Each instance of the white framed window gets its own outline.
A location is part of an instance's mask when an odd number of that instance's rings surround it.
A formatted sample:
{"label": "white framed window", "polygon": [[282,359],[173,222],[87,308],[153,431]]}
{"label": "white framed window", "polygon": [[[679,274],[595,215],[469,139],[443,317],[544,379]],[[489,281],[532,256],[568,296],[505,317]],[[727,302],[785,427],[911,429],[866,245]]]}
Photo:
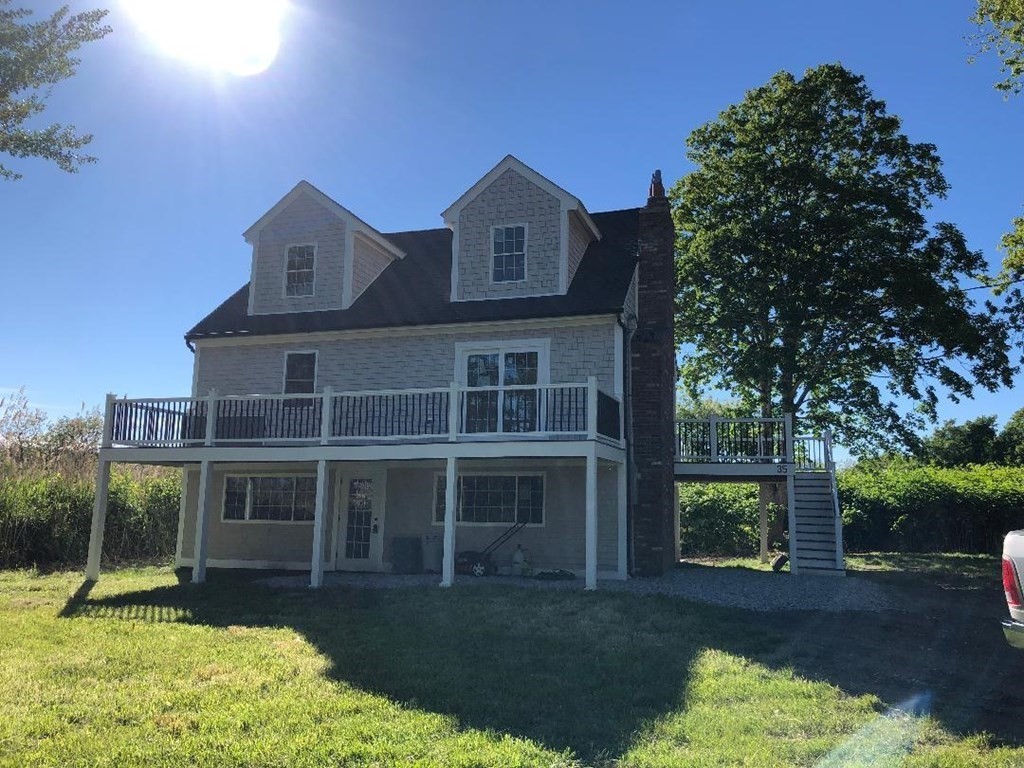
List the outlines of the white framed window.
{"label": "white framed window", "polygon": [[226,522],[313,522],[315,511],[316,475],[226,475],[224,482],[224,494],[221,519]]}
{"label": "white framed window", "polygon": [[[465,525],[510,525],[521,522],[529,526],[539,527],[544,525],[545,478],[543,473],[459,473],[456,500],[456,522]],[[438,473],[435,477],[434,512],[433,525],[443,524],[445,514],[446,474]]]}
{"label": "white framed window", "polygon": [[518,282],[526,281],[526,254],[527,224],[514,224],[510,225],[495,226],[491,227],[492,263],[492,283]]}
{"label": "white framed window", "polygon": [[310,297],[314,295],[315,287],[315,270],[316,244],[301,244],[286,246],[284,297]]}
{"label": "white framed window", "polygon": [[286,353],[285,357],[283,390],[283,394],[306,394],[315,392],[316,373],[318,353],[314,351],[294,351]]}

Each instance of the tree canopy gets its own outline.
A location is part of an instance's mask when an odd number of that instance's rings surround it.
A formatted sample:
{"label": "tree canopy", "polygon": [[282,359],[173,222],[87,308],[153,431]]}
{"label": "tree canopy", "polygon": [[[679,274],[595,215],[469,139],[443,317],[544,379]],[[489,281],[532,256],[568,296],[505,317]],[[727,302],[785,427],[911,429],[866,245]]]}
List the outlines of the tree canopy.
{"label": "tree canopy", "polygon": [[1024,409],[1020,409],[1013,414],[1001,431],[996,429],[996,416],[984,416],[959,424],[950,419],[922,440],[915,453],[918,458],[931,464],[944,467],[956,467],[974,464],[997,464],[1015,466],[1024,466]]}
{"label": "tree canopy", "polygon": [[[96,162],[95,158],[78,152],[92,140],[92,135],[76,133],[75,126],[56,123],[35,128],[30,121],[45,110],[47,97],[52,86],[74,75],[79,61],[74,54],[85,43],[100,39],[112,30],[101,23],[107,10],[93,10],[71,15],[67,6],[63,6],[46,19],[34,22],[26,21],[33,13],[27,9],[10,7],[10,0],[0,0],[0,154],[18,158],[36,157],[52,161],[65,172],[76,172],[81,164]],[[0,163],[0,178],[18,179],[21,175]]]}
{"label": "tree canopy", "polygon": [[[977,385],[991,390],[1011,383],[1006,323],[990,303],[979,308],[961,286],[963,278],[983,278],[987,263],[951,222],[927,223],[926,214],[934,199],[946,196],[948,186],[934,145],[913,142],[901,132],[901,123],[869,89],[863,78],[834,63],[808,70],[801,79],[783,71],[688,136],[688,156],[697,169],[677,182],[670,193],[677,230],[677,336],[689,350],[681,369],[683,387],[696,399],[710,387],[724,387],[763,415],[789,411],[817,426],[831,426],[841,440],[855,448],[876,446],[894,437],[912,445],[915,431],[932,419],[940,396],[967,397]],[[919,404],[912,410],[900,406],[902,397]]]}

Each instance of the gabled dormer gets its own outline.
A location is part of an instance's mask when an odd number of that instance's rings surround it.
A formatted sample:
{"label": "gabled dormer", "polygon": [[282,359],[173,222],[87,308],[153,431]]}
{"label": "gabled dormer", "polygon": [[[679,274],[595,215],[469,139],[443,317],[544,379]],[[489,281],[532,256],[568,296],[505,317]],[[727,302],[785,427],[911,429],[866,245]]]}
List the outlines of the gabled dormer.
{"label": "gabled dormer", "polygon": [[515,158],[510,154],[468,190],[441,215],[452,232],[451,302],[566,294],[589,242],[600,239],[601,234],[580,200]]}
{"label": "gabled dormer", "polygon": [[252,247],[252,263],[249,292],[248,313],[254,315],[347,309],[376,277],[395,259],[403,258],[405,254],[379,232],[306,181],[301,181],[242,235]]}

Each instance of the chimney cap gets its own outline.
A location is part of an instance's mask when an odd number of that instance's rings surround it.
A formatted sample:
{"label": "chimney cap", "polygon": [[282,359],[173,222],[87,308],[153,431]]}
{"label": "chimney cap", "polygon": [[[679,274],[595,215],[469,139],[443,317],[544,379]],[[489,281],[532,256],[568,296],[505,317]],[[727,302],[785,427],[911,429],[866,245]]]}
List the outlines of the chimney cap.
{"label": "chimney cap", "polygon": [[660,169],[653,171],[649,189],[649,199],[657,199],[666,197]]}

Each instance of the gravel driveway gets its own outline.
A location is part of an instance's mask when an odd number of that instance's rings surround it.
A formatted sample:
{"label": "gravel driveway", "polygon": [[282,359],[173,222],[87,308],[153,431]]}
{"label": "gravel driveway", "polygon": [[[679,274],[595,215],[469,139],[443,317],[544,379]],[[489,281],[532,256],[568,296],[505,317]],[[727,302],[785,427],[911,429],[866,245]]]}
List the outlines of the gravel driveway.
{"label": "gravel driveway", "polygon": [[[891,591],[882,585],[855,575],[794,577],[787,573],[773,573],[723,567],[683,566],[662,577],[631,579],[627,581],[600,581],[599,590],[673,596],[700,602],[755,611],[806,610],[837,612],[852,611],[878,611],[894,608],[897,601]],[[407,575],[340,573],[325,573],[325,586],[382,589],[436,586],[440,577],[435,574]],[[582,590],[582,579],[567,581],[549,581],[501,576],[487,577],[457,576],[455,588],[489,585],[502,585],[521,588]],[[308,575],[270,577],[259,582],[277,588],[302,588],[308,585]]]}

